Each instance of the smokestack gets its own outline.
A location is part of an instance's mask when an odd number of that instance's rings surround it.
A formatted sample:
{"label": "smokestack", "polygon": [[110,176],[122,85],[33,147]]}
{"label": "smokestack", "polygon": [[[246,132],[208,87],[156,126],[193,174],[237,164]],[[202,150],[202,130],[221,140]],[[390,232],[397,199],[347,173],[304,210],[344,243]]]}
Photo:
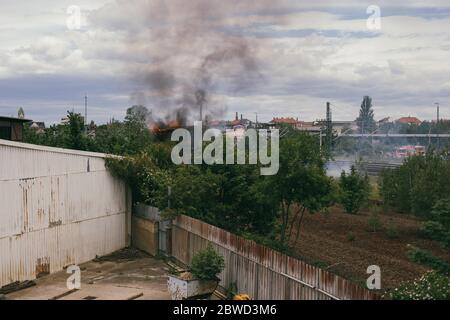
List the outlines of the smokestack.
{"label": "smokestack", "polygon": [[235,120],[238,121],[239,117],[238,119],[238,112],[236,112]]}
{"label": "smokestack", "polygon": [[241,122],[243,119],[243,115],[241,113]]}

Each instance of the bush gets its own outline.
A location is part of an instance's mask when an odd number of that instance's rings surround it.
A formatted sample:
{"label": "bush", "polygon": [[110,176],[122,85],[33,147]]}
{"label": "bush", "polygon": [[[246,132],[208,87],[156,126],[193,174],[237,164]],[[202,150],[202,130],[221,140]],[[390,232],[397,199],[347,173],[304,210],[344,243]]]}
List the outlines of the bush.
{"label": "bush", "polygon": [[439,240],[441,234],[448,231],[441,223],[434,221],[427,221],[422,224],[421,230],[422,234],[428,238],[435,240]]}
{"label": "bush", "polygon": [[211,245],[207,245],[209,246],[203,251],[198,252],[192,259],[191,268],[191,272],[196,279],[205,280],[211,280],[216,279],[218,274],[222,272],[225,266],[223,257],[214,250]]}
{"label": "bush", "polygon": [[[431,212],[437,201],[448,197],[450,190],[450,160],[443,157],[432,152],[428,152],[426,156],[414,156],[407,159],[401,167],[391,170],[385,170],[380,177],[380,192],[385,205],[392,207],[401,212],[412,213],[423,218],[430,220]],[[441,207],[448,211],[449,202],[443,203]]]}
{"label": "bush", "polygon": [[352,242],[356,240],[356,237],[354,233],[353,232],[349,232],[346,237],[347,239],[347,241]]}
{"label": "bush", "polygon": [[420,278],[404,284],[388,293],[385,297],[394,300],[446,300],[450,299],[450,278],[435,271],[432,271],[427,273]]}
{"label": "bush", "polygon": [[440,223],[445,229],[449,230],[450,228],[450,198],[445,198],[447,199],[442,199],[437,201],[435,204],[431,213],[431,218],[432,220]]}
{"label": "bush", "polygon": [[373,232],[377,232],[381,230],[383,226],[378,214],[375,213],[371,215],[368,220],[368,225],[369,231]]}
{"label": "bush", "polygon": [[393,239],[397,239],[399,236],[399,231],[397,225],[396,225],[392,222],[390,222],[387,226],[385,231],[388,238]]}
{"label": "bush", "polygon": [[354,166],[352,166],[350,174],[347,174],[343,171],[340,178],[339,185],[341,190],[340,201],[344,208],[347,213],[354,214],[358,213],[358,212],[363,205],[367,203],[370,192],[370,186],[369,181],[367,176],[364,177],[358,174]]}
{"label": "bush", "polygon": [[450,262],[447,261],[435,256],[431,252],[413,246],[409,246],[408,256],[411,260],[415,262],[429,267],[437,271],[446,275],[450,275]]}
{"label": "bush", "polygon": [[443,200],[439,200],[433,208],[431,215],[431,220],[424,222],[421,229],[422,234],[426,237],[441,242],[445,247],[450,248],[450,230],[449,232],[450,224],[450,202],[447,198]]}
{"label": "bush", "polygon": [[132,189],[134,202],[140,202],[163,209],[166,207],[168,198],[167,193],[168,193],[167,188],[171,183],[171,176],[168,171],[160,168],[156,165],[152,155],[146,152],[144,152],[132,157],[114,158],[106,158],[106,165],[113,175],[125,180]]}

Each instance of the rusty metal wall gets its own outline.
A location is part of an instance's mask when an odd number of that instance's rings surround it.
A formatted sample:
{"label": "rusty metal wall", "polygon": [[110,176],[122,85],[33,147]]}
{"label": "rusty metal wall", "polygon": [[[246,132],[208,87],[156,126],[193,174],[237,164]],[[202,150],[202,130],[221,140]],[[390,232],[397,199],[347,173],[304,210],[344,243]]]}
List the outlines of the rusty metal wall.
{"label": "rusty metal wall", "polygon": [[34,279],[39,275],[60,270],[65,266],[82,263],[91,260],[97,255],[104,255],[127,246],[129,232],[129,197],[126,185],[110,175],[106,168],[103,154],[92,153],[37,146],[0,140],[0,287],[12,282]]}
{"label": "rusty metal wall", "polygon": [[236,283],[238,292],[249,294],[254,300],[265,300],[269,299],[280,300],[362,300],[379,299],[378,295],[338,276],[294,258],[288,256],[235,235],[221,229],[195,219],[185,216],[180,216],[175,219],[172,228],[172,256],[188,266],[194,254],[211,243],[218,252],[224,256],[226,267],[220,276],[222,288],[229,288],[232,283]]}

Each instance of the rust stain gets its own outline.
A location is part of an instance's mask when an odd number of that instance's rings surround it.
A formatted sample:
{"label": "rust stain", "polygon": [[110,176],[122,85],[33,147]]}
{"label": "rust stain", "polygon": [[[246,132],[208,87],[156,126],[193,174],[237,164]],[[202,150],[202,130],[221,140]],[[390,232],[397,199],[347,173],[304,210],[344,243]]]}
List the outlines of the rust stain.
{"label": "rust stain", "polygon": [[36,278],[39,278],[46,275],[50,274],[50,259],[49,257],[45,257],[43,258],[38,258],[36,264],[35,275],[36,273]]}
{"label": "rust stain", "polygon": [[26,232],[28,228],[28,190],[26,182],[25,185],[22,185],[22,195],[23,213],[23,228],[22,232]]}
{"label": "rust stain", "polygon": [[257,299],[298,299],[303,300],[318,299],[322,300],[339,299],[373,300],[380,299],[379,295],[325,270],[315,267],[304,262],[230,233],[226,231],[186,216],[178,216],[173,223],[173,246],[172,250],[173,256],[185,264],[189,264],[192,257],[197,251],[205,247],[210,243],[223,254],[226,261],[226,268],[223,274],[221,285],[226,287],[236,281],[239,289],[244,291]]}
{"label": "rust stain", "polygon": [[63,225],[62,224],[62,221],[60,220],[56,220],[58,221],[51,221],[49,224],[49,228],[53,228],[59,226]]}

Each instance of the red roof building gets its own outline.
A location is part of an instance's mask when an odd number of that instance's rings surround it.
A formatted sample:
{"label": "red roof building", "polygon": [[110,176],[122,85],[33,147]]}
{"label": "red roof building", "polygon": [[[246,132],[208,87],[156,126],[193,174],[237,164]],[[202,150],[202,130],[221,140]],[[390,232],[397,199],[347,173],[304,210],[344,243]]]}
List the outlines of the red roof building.
{"label": "red roof building", "polygon": [[295,126],[299,124],[298,118],[296,119],[290,117],[288,118],[280,117],[282,118],[273,118],[271,122],[269,123],[274,124],[287,124]]}
{"label": "red roof building", "polygon": [[412,125],[410,124],[419,125],[421,124],[421,121],[416,117],[412,117],[408,116],[410,117],[403,117],[397,120],[398,123],[407,124]]}

